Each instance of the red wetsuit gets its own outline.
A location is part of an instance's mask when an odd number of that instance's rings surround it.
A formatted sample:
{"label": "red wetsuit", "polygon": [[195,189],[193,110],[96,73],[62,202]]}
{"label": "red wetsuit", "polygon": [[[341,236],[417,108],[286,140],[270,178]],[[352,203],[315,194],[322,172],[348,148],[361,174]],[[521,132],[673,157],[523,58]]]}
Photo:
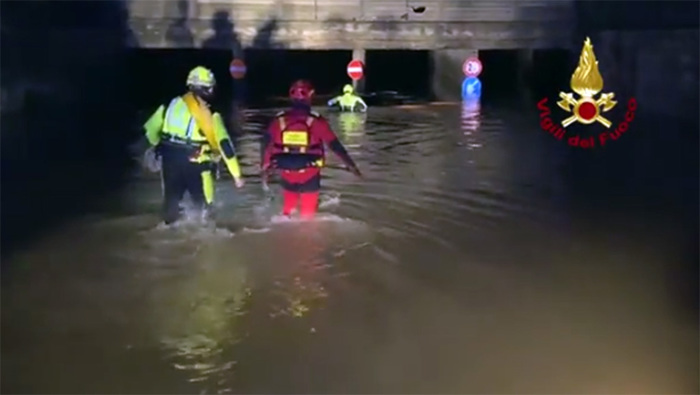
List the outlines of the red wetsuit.
{"label": "red wetsuit", "polygon": [[330,148],[351,170],[356,171],[357,167],[324,118],[320,115],[306,108],[294,108],[277,114],[269,126],[263,138],[263,151],[262,166],[264,171],[270,168],[276,168],[280,174],[283,193],[283,215],[290,215],[293,209],[300,205],[299,211],[302,218],[310,218],[315,215],[318,205],[321,175],[321,167],[325,160],[325,153],[324,146]]}

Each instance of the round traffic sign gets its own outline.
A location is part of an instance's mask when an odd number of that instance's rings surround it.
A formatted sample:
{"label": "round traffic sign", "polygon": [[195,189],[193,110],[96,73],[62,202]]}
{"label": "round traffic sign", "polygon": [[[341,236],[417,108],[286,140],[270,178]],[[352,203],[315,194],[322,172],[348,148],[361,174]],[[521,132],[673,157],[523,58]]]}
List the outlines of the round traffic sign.
{"label": "round traffic sign", "polygon": [[470,57],[465,60],[463,67],[463,71],[465,76],[470,77],[476,77],[482,72],[483,68],[482,64],[478,58],[479,57]]}
{"label": "round traffic sign", "polygon": [[353,80],[359,80],[363,77],[364,73],[364,65],[362,61],[358,60],[352,60],[347,66],[347,73],[349,77]]}
{"label": "round traffic sign", "polygon": [[231,76],[235,79],[243,79],[247,71],[245,63],[240,59],[233,59],[230,64],[229,69]]}

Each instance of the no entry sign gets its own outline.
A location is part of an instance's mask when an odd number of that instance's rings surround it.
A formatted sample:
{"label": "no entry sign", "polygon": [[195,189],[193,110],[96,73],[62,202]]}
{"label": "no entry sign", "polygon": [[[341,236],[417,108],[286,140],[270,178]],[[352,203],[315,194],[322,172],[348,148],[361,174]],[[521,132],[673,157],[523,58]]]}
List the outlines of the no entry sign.
{"label": "no entry sign", "polygon": [[483,68],[482,64],[478,58],[479,57],[470,57],[465,60],[463,67],[463,72],[466,77],[477,77],[482,72]]}
{"label": "no entry sign", "polygon": [[364,73],[364,65],[362,61],[358,60],[352,60],[347,67],[347,73],[350,78],[355,81],[359,80],[363,77]]}
{"label": "no entry sign", "polygon": [[247,71],[245,63],[240,59],[233,59],[230,64],[229,69],[231,76],[235,79],[243,79]]}

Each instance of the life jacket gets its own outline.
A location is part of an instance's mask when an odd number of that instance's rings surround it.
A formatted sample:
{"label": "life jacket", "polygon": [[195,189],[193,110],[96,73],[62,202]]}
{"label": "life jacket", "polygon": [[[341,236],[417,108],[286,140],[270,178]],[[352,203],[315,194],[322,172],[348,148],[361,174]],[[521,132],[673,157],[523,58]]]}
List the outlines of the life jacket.
{"label": "life jacket", "polygon": [[[199,162],[212,160],[216,162],[220,157],[220,149],[215,130],[221,122],[220,115],[211,113],[207,105],[199,100],[191,92],[173,99],[167,108],[161,138],[162,151],[180,152],[187,153],[191,161]],[[169,150],[175,147],[175,151]]]}
{"label": "life jacket", "polygon": [[291,114],[283,111],[276,115],[276,120],[279,124],[279,134],[276,136],[272,136],[272,153],[271,158],[276,168],[284,170],[302,170],[315,167],[322,167],[324,162],[324,149],[322,140],[312,132],[312,124],[321,116],[313,111],[303,115]]}

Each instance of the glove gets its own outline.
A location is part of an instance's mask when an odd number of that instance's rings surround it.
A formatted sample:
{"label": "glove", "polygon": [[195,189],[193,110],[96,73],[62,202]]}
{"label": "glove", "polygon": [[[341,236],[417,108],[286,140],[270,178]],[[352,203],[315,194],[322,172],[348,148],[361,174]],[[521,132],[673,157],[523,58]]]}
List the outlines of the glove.
{"label": "glove", "polygon": [[348,169],[349,171],[359,178],[363,178],[363,176],[359,169],[355,166],[349,166]]}
{"label": "glove", "polygon": [[147,149],[143,156],[143,165],[150,171],[154,173],[160,172],[162,168],[162,161],[160,157],[157,153],[155,147],[150,147],[152,148]]}
{"label": "glove", "polygon": [[146,138],[143,136],[136,141],[129,145],[127,149],[129,154],[133,159],[137,160],[141,160],[146,151],[151,148],[150,144]]}

